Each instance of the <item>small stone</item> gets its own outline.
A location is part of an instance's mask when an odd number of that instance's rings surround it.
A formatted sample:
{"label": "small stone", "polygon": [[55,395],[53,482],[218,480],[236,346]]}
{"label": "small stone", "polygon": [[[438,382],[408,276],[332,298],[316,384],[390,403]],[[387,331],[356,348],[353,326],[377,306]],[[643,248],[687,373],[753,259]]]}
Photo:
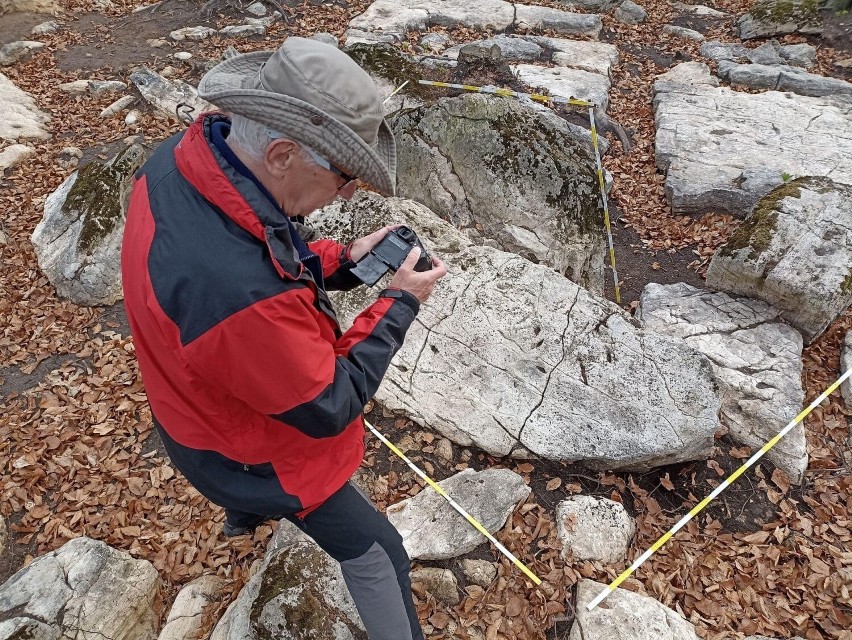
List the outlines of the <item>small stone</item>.
{"label": "small stone", "polygon": [[60,151],[60,152],[57,156],[57,162],[62,168],[67,169],[75,167],[78,165],[79,160],[83,155],[83,151],[76,147],[66,147]]}
{"label": "small stone", "polygon": [[717,41],[707,41],[701,45],[699,53],[703,56],[718,62],[724,60],[728,60],[738,62],[746,62],[749,50],[744,46],[737,43],[725,43]]}
{"label": "small stone", "polygon": [[462,570],[469,582],[473,583],[486,589],[490,587],[497,575],[497,568],[495,564],[486,560],[468,559],[464,559],[461,564]]}
{"label": "small stone", "polygon": [[339,43],[337,39],[333,34],[325,32],[319,32],[310,37],[312,39],[328,44],[337,48],[339,47]]}
{"label": "small stone", "polygon": [[161,75],[166,78],[170,78],[174,76],[176,72],[175,68],[171,66],[165,66],[160,72]]}
{"label": "small stone", "polygon": [[278,12],[275,12],[275,16],[270,16],[265,17],[261,18],[245,18],[245,24],[250,25],[257,26],[261,26],[267,28],[271,26],[275,22]]}
{"label": "small stone", "polygon": [[852,57],[839,60],[834,63],[835,66],[844,69],[848,69],[852,68]]}
{"label": "small stone", "polygon": [[776,40],[771,40],[754,49],[748,51],[746,55],[749,61],[754,64],[771,65],[785,65],[786,63],[779,53],[779,44]]}
{"label": "small stone", "polygon": [[172,57],[178,60],[185,61],[190,59],[193,57],[192,53],[184,51],[176,52]]}
{"label": "small stone", "polygon": [[34,35],[47,35],[55,33],[60,29],[59,23],[55,21],[47,21],[37,25],[32,29],[31,33]]}
{"label": "small stone", "polygon": [[577,561],[590,560],[612,564],[622,562],[626,556],[632,539],[636,531],[635,523],[621,504],[608,499],[582,495],[577,495],[560,502],[556,509],[558,535],[563,545],[561,557],[566,558],[570,555]]}
{"label": "small stone", "polygon": [[154,48],[164,48],[170,46],[170,44],[167,40],[160,38],[156,38],[154,39],[150,39],[146,40],[148,45]]}
{"label": "small stone", "polygon": [[187,27],[173,31],[169,34],[172,39],[176,41],[190,40],[197,41],[202,41],[216,35],[217,31],[209,27],[198,26],[194,27]]}
{"label": "small stone", "polygon": [[442,438],[435,444],[435,455],[440,459],[446,462],[451,462],[453,459],[453,453],[452,444],[447,438]]}
{"label": "small stone", "polygon": [[219,34],[226,37],[231,37],[240,38],[256,36],[263,36],[266,32],[266,28],[261,25],[254,25],[246,24],[244,25],[229,26],[220,30]]}
{"label": "small stone", "polygon": [[8,66],[27,59],[31,56],[33,52],[43,49],[46,45],[43,43],[35,41],[17,41],[6,44],[0,50],[0,66]]}
{"label": "small stone", "polygon": [[0,176],[2,176],[3,172],[20,164],[25,160],[36,153],[35,149],[26,145],[20,144],[14,144],[0,151]]}
{"label": "small stone", "polygon": [[779,47],[778,52],[783,59],[787,61],[788,64],[800,67],[805,69],[809,69],[814,65],[816,56],[816,48],[806,43],[801,44],[783,45]]}
{"label": "small stone", "polygon": [[71,95],[76,96],[83,95],[87,93],[89,89],[89,80],[78,80],[72,82],[60,84],[58,88],[62,91]]}
{"label": "small stone", "polygon": [[260,17],[266,16],[267,12],[266,6],[260,2],[255,2],[248,6],[246,10],[248,12],[255,16]]}
{"label": "small stone", "polygon": [[135,135],[128,136],[123,139],[123,143],[127,146],[131,146],[140,143],[144,140],[144,136],[140,134],[133,134]]}
{"label": "small stone", "polygon": [[435,53],[439,53],[447,47],[450,41],[449,35],[442,33],[427,33],[420,39],[419,44],[425,52]]}
{"label": "small stone", "polygon": [[641,6],[635,3],[631,0],[625,0],[614,12],[615,19],[625,24],[634,25],[644,22],[648,15],[646,10]]}
{"label": "small stone", "polygon": [[438,600],[447,604],[454,605],[458,604],[460,600],[457,581],[451,570],[431,567],[424,567],[411,571],[410,575],[412,583],[421,583],[424,589],[431,594]]}
{"label": "small stone", "polygon": [[127,108],[135,102],[136,98],[133,96],[125,96],[118,99],[103,110],[99,115],[100,118],[108,118],[113,116]]}
{"label": "small stone", "polygon": [[125,116],[125,124],[130,125],[136,124],[141,116],[141,112],[137,110],[132,110]]}
{"label": "small stone", "polygon": [[127,84],[123,82],[113,80],[109,81],[95,80],[91,80],[89,83],[89,90],[93,95],[98,96],[106,95],[112,93],[116,93],[127,89]]}
{"label": "small stone", "polygon": [[697,42],[702,42],[704,39],[704,35],[697,31],[683,27],[672,25],[663,25],[663,32],[674,36],[683,39],[691,40]]}

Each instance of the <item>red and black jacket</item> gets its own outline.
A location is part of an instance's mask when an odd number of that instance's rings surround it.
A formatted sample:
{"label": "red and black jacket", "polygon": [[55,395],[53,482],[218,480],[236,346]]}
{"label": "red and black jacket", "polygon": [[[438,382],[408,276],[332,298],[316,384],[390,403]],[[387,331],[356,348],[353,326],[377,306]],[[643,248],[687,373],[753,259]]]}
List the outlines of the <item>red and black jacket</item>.
{"label": "red and black jacket", "polygon": [[[321,281],[317,283],[301,260],[287,218],[256,184],[233,167],[211,141],[211,127],[225,116],[205,113],[185,132],[166,140],[137,174],[129,206],[122,252],[122,274],[126,308],[142,377],[154,416],[177,468],[208,498],[221,505],[261,514],[297,513],[312,510],[343,485],[360,464],[364,450],[363,406],[375,393],[418,310],[418,299],[403,291],[385,291],[357,317],[350,329],[342,335]],[[325,288],[348,289],[356,284],[345,247],[328,239],[307,244],[320,260]],[[263,476],[274,473],[281,495],[257,495],[259,485],[235,473],[241,470]]]}

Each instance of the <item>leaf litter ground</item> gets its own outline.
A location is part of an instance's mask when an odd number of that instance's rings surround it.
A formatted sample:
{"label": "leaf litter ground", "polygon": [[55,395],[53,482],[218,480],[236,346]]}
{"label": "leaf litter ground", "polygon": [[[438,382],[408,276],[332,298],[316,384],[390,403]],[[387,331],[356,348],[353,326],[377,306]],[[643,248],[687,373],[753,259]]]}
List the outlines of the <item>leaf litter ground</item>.
{"label": "leaf litter ground", "polygon": [[[28,237],[40,219],[44,200],[72,170],[56,161],[61,148],[72,144],[86,151],[86,157],[105,156],[118,140],[144,132],[144,142],[152,146],[181,127],[146,112],[134,127],[94,117],[112,98],[70,98],[56,86],[82,77],[123,79],[140,62],[159,66],[172,51],[146,47],[146,38],[163,37],[180,26],[237,24],[237,6],[223,2],[204,5],[168,0],[154,9],[131,14],[132,3],[121,0],[98,14],[86,0],[64,0],[66,29],[45,39],[50,46],[27,62],[3,71],[52,115],[52,141],[39,143],[34,160],[0,177],[1,230],[9,240],[0,249],[4,268],[0,274],[0,457],[4,471],[0,494],[0,510],[11,526],[10,548],[0,561],[0,579],[75,536],[88,535],[153,563],[164,580],[163,616],[181,585],[206,572],[222,575],[228,586],[217,609],[208,616],[211,627],[260,561],[273,526],[263,526],[251,537],[227,540],[220,536],[223,512],[203,499],[170,465],[152,427],[121,307],[85,309],[59,299],[38,268]],[[805,423],[811,463],[802,486],[792,487],[782,472],[761,461],[622,585],[649,595],[684,614],[705,638],[720,639],[756,634],[852,640],[852,558],[849,415],[835,395]],[[438,447],[440,437],[376,407],[370,417],[394,441],[404,443],[414,460],[438,480],[465,468],[507,467],[523,475],[534,491],[496,536],[545,581],[536,589],[486,543],[471,554],[498,563],[498,579],[487,589],[466,582],[457,560],[429,564],[450,568],[460,581],[461,603],[446,606],[415,583],[418,611],[429,638],[566,638],[573,618],[574,585],[583,576],[609,583],[624,567],[561,559],[554,518],[557,503],[580,492],[621,501],[638,522],[629,560],[639,555],[751,454],[720,433],[711,459],[640,474],[597,473],[544,460],[508,461],[456,446]],[[617,142],[604,163],[616,178],[612,204],[621,214],[616,229],[625,305],[631,305],[647,281],[698,283],[712,253],[739,223],[729,216],[710,214],[700,218],[671,215],[653,155],[654,130],[650,88],[654,76],[676,61],[698,58],[696,45],[661,33],[660,26],[678,17],[667,2],[643,2],[650,15],[646,24],[627,28],[604,15],[605,39],[619,45],[622,60],[614,71],[611,116],[633,128],[635,149],[623,156]],[[344,6],[336,4],[286,6],[287,20],[274,24],[267,38],[233,43],[221,38],[180,46],[195,54],[188,62],[170,61],[177,77],[193,80],[230,43],[242,51],[274,47],[285,35],[327,31],[341,37],[347,20],[368,6],[363,1]],[[358,477],[381,508],[421,491],[423,483],[374,440]],[[833,381],[839,368],[839,346],[852,321],[848,312],[805,352],[803,378],[808,402]],[[20,39],[44,17],[21,16],[0,26],[0,41]],[[731,41],[729,22],[703,25],[709,36]],[[818,71],[830,74],[835,53],[824,47],[819,51]],[[742,13],[742,1],[717,2],[719,9]],[[459,40],[485,36],[457,28],[450,35]],[[414,36],[402,48],[413,50]]]}

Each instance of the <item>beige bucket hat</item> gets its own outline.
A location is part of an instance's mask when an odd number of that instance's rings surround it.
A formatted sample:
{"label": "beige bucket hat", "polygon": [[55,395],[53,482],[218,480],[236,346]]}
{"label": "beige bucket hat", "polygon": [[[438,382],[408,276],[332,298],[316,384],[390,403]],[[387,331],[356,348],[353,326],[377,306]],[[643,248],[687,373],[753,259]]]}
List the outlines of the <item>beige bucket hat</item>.
{"label": "beige bucket hat", "polygon": [[247,117],[312,148],[345,173],[355,176],[387,195],[395,194],[396,152],[393,134],[384,118],[382,101],[370,76],[346,54],[331,45],[300,37],[289,37],[278,50],[244,54],[227,59],[204,75],[198,87],[198,95],[225,111]]}

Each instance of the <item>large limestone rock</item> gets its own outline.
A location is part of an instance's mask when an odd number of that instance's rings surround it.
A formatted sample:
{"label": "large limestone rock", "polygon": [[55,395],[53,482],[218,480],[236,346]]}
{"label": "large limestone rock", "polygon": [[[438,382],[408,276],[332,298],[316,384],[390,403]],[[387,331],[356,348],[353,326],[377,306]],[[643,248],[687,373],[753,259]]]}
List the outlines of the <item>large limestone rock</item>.
{"label": "large limestone rock", "polygon": [[215,604],[220,595],[225,581],[220,576],[204,575],[190,582],[180,590],[170,610],[164,626],[159,635],[157,640],[182,640],[199,637],[199,633],[205,624],[206,611],[210,606]]}
{"label": "large limestone rock", "polygon": [[[801,377],[802,338],[800,333],[780,320],[780,311],[764,302],[748,298],[733,298],[727,294],[704,291],[683,283],[668,285],[651,283],[643,290],[637,315],[649,329],[681,339],[710,359],[719,384],[722,403],[721,415],[733,439],[757,451],[801,411],[804,399]],[[797,483],[802,479],[808,460],[804,429],[800,423],[767,453],[766,457]]]}
{"label": "large limestone rock", "polygon": [[566,558],[570,556],[576,561],[592,560],[612,564],[624,561],[636,530],[636,524],[620,503],[607,499],[601,499],[590,496],[578,495],[562,501],[557,507],[557,529],[558,535],[563,544],[562,556]]}
{"label": "large limestone rock", "polygon": [[70,176],[45,201],[44,216],[31,236],[40,267],[59,294],[81,305],[110,305],[121,299],[120,249],[133,174],[144,162],[146,155],[141,146],[134,145],[123,150],[106,163],[92,162]]}
{"label": "large limestone rock", "polygon": [[825,178],[806,177],[798,179],[778,188],[762,199],[750,216],[715,254],[708,269],[706,282],[709,288],[763,300],[780,310],[785,320],[800,330],[808,343],[820,335],[852,302],[852,186],[836,184]]}
{"label": "large limestone rock", "polygon": [[191,85],[180,80],[170,80],[155,71],[143,67],[133,72],[130,77],[131,82],[136,86],[145,101],[160,115],[187,121],[194,120],[201,112],[217,110],[213,105],[198,97],[196,88]]}
{"label": "large limestone rock", "polygon": [[503,0],[447,0],[437,3],[426,0],[376,0],[365,12],[351,20],[349,24],[350,29],[363,33],[405,34],[410,31],[427,31],[431,26],[465,27],[481,31],[501,32],[518,28],[549,29],[561,35],[582,35],[597,39],[602,27],[600,16],[576,14],[551,8],[509,3]]}
{"label": "large limestone rock", "polygon": [[535,90],[546,89],[549,95],[567,98],[573,98],[591,102],[605,110],[608,106],[608,96],[611,85],[608,77],[597,73],[576,69],[557,67],[545,67],[529,64],[511,65],[512,71],[518,78],[522,82]]}
{"label": "large limestone rock", "polygon": [[[716,429],[719,406],[712,370],[706,358],[678,341],[642,330],[617,306],[588,292],[550,269],[491,247],[476,246],[426,208],[411,201],[361,194],[350,202],[334,204],[310,218],[327,236],[353,240],[391,221],[409,224],[448,265],[449,272],[423,307],[384,379],[376,397],[389,409],[405,411],[421,424],[433,428],[463,446],[474,445],[499,456],[527,451],[556,460],[582,460],[595,468],[639,469],[707,456]],[[334,298],[344,326],[376,297],[374,290],[360,288]]]}
{"label": "large limestone rock", "polygon": [[436,105],[421,108],[399,116],[394,123],[398,152],[397,193],[422,203],[460,228],[471,230],[471,235],[495,239],[500,247],[550,266],[591,290],[602,291],[605,250],[594,157],[569,133],[563,121],[549,111],[529,108],[516,101],[493,96],[474,94],[440,100]]}
{"label": "large limestone rock", "polygon": [[581,579],[577,586],[576,617],[569,636],[569,640],[611,640],[616,637],[620,640],[699,640],[693,625],[683,618],[676,612],[666,607],[655,599],[618,588],[608,595],[605,601],[590,612],[586,608],[598,594],[605,589],[607,585],[588,579]]}
{"label": "large limestone rock", "polygon": [[755,0],[750,11],[742,16],[737,23],[738,34],[743,40],[797,32],[810,35],[822,33],[822,19],[820,15],[820,3],[812,0]]}
{"label": "large limestone rock", "polygon": [[[386,513],[389,520],[402,535],[404,548],[412,559],[438,560],[452,558],[469,552],[486,541],[485,537],[470,525],[466,519],[457,512],[430,486],[414,496],[388,507]],[[484,526],[492,534],[501,529],[517,505],[529,495],[530,489],[519,475],[507,469],[489,469],[479,472],[468,468],[438,483],[453,499]]]}
{"label": "large limestone rock", "polygon": [[679,213],[726,212],[741,216],[747,214],[760,198],[790,177],[809,175],[829,177],[836,182],[852,185],[852,156],[843,142],[852,138],[852,100],[841,97],[813,98],[771,91],[759,94],[743,93],[720,87],[706,65],[699,63],[683,63],[657,79],[654,85],[657,166],[666,173],[666,192],[674,210]]}
{"label": "large limestone rock", "polygon": [[40,640],[63,640],[75,638],[108,638],[112,640],[152,640],[157,637],[158,617],[154,609],[160,584],[156,570],[148,561],[135,559],[125,552],[114,549],[99,541],[81,537],[70,541],[57,550],[40,557],[14,575],[0,587],[0,638],[7,640],[22,640],[28,638]]}
{"label": "large limestone rock", "polygon": [[215,627],[210,640],[300,640],[314,637],[318,640],[367,640],[367,635],[344,581],[339,564],[319,548],[316,544],[287,521],[282,520],[265,556],[260,569],[248,582]]}
{"label": "large limestone rock", "polygon": [[5,76],[0,73],[0,110],[4,114],[0,121],[0,141],[15,142],[26,139],[45,139],[51,137],[45,126],[51,120],[48,115],[40,111],[31,95],[24,92]]}

